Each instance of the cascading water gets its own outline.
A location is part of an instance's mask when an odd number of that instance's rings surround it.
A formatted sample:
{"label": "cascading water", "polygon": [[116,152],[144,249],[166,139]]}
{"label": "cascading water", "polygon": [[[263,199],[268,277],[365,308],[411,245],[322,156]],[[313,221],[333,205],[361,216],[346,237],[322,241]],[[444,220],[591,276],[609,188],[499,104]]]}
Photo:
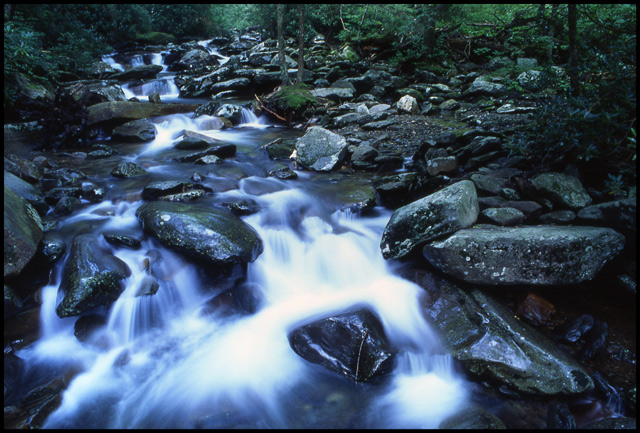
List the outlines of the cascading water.
{"label": "cascading water", "polygon": [[[132,193],[115,184],[107,200],[80,210],[59,224],[58,229],[72,238],[75,229],[93,232],[101,246],[125,262],[132,271],[121,296],[108,308],[95,308],[95,314],[104,318],[93,334],[82,344],[74,334],[75,317],[60,320],[55,312],[64,259],[54,269],[51,284],[43,288],[41,313],[42,338],[17,354],[32,368],[80,371],[64,392],[61,406],[47,418],[44,428],[229,428],[233,427],[340,428],[437,428],[442,420],[462,409],[468,399],[467,388],[423,316],[418,301],[423,289],[397,276],[380,254],[379,241],[391,212],[380,208],[366,218],[342,211],[332,213],[324,203],[313,178],[303,171],[298,181],[288,182],[266,176],[268,161],[259,147],[283,129],[264,127],[251,111],[245,110],[242,128],[221,131],[209,129],[210,117],[178,114],[154,119],[158,132],[154,141],[123,153],[125,158],[145,165],[155,179],[185,179],[194,171],[194,165],[175,163],[169,155],[183,130],[193,130],[227,142],[237,143],[238,155],[206,173],[208,182],[222,179],[238,187],[215,193],[214,200],[252,199],[262,210],[243,219],[260,234],[265,250],[247,269],[243,287],[250,289],[253,313],[224,301],[230,285],[227,279],[210,279],[196,264],[144,236],[134,212],[143,202],[116,198]],[[286,335],[296,327],[314,320],[364,307],[378,315],[389,341],[399,351],[394,369],[377,383],[355,383],[299,357],[290,346]],[[102,236],[108,229],[136,233],[143,241],[142,248],[134,250],[109,245]],[[159,285],[155,294],[139,295],[143,291],[152,265]],[[238,180],[234,170],[247,173]]]}

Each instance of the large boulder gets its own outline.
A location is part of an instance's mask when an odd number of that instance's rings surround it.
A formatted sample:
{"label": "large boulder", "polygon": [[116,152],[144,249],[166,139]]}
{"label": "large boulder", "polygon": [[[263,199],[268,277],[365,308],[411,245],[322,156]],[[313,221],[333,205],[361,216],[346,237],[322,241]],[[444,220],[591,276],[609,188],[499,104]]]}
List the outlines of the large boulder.
{"label": "large boulder", "polygon": [[531,180],[531,182],[538,192],[561,206],[568,207],[574,209],[582,208],[591,204],[592,200],[578,179],[572,176],[562,173],[550,172],[541,174]]}
{"label": "large boulder", "polygon": [[330,87],[328,88],[320,88],[311,90],[310,92],[314,97],[318,97],[325,98],[335,101],[346,100],[352,99],[355,93],[352,89],[344,87]]}
{"label": "large boulder", "polygon": [[452,356],[462,362],[468,371],[482,377],[488,377],[516,391],[532,395],[550,396],[575,395],[583,393],[593,388],[593,383],[587,372],[574,360],[547,338],[515,317],[513,312],[479,290],[475,289],[468,292],[445,280],[434,277],[430,277],[437,290],[430,291],[423,301],[424,311],[437,330]]}
{"label": "large boulder", "polygon": [[43,230],[41,219],[35,209],[25,200],[16,194],[6,186],[4,186],[4,277],[18,275],[35,254],[39,243],[42,238]]}
{"label": "large boulder", "polygon": [[503,84],[486,81],[482,79],[476,79],[469,87],[465,93],[465,96],[487,96],[494,97],[501,96],[507,93],[507,87]]}
{"label": "large boulder", "polygon": [[310,127],[304,136],[298,139],[296,143],[297,160],[304,168],[320,171],[330,171],[337,167],[346,157],[348,144],[343,136],[334,133],[320,127]]}
{"label": "large boulder", "polygon": [[409,95],[404,95],[397,103],[397,107],[398,111],[407,113],[412,114],[416,114],[419,110],[418,104],[415,98]]}
{"label": "large boulder", "polygon": [[396,259],[404,256],[413,250],[417,245],[438,237],[472,225],[476,222],[479,210],[475,186],[471,181],[463,180],[447,187],[435,193],[395,210],[384,230],[380,246],[384,259]]}
{"label": "large boulder", "polygon": [[123,72],[120,72],[113,75],[109,78],[116,79],[122,81],[134,80],[147,79],[151,79],[156,78],[157,74],[162,71],[163,67],[160,65],[141,65],[132,68]]}
{"label": "large boulder", "polygon": [[157,201],[144,204],[137,210],[136,214],[146,232],[156,237],[165,246],[186,254],[197,259],[212,263],[216,265],[229,265],[237,263],[245,263],[254,261],[263,251],[263,245],[259,236],[253,228],[228,211],[217,208],[206,208],[189,204],[170,202]]}
{"label": "large boulder", "polygon": [[146,142],[155,139],[156,133],[156,127],[149,119],[138,119],[126,123],[113,129],[112,139],[130,142]]}
{"label": "large boulder", "polygon": [[445,240],[433,242],[424,246],[423,254],[432,265],[448,274],[465,281],[478,284],[499,285],[566,285],[575,284],[592,279],[606,262],[618,255],[622,250],[625,240],[624,236],[610,228],[584,227],[541,226],[512,228],[487,225],[482,227],[460,230]]}
{"label": "large boulder", "polygon": [[130,120],[147,118],[172,114],[192,112],[196,110],[199,106],[194,104],[150,104],[137,102],[123,101],[115,101],[95,104],[87,108],[87,124],[91,125],[101,122],[125,122]]}
{"label": "large boulder", "polygon": [[124,289],[123,280],[131,275],[131,270],[123,261],[101,248],[94,235],[86,234],[77,236],[74,240],[70,251],[70,255],[65,264],[62,279],[59,290],[64,294],[62,301],[55,310],[60,318],[79,315],[92,308],[109,304],[116,300]]}
{"label": "large boulder", "polygon": [[582,209],[577,213],[577,217],[592,224],[618,227],[630,230],[636,230],[636,216],[637,198],[634,197],[625,199],[602,203],[586,207]]}
{"label": "large boulder", "polygon": [[321,319],[295,329],[289,333],[288,338],[292,349],[303,358],[312,363],[321,365],[346,377],[351,380],[365,382],[373,377],[387,372],[391,367],[393,357],[381,323],[375,315],[367,310],[358,310]]}

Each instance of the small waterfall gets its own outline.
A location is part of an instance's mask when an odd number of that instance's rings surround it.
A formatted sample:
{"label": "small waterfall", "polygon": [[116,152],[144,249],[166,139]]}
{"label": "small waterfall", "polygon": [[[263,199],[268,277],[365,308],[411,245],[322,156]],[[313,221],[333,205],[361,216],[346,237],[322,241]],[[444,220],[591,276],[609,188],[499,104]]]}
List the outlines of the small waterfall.
{"label": "small waterfall", "polygon": [[144,60],[142,55],[138,54],[139,55],[134,55],[131,59],[131,68],[136,67],[144,65]]}
{"label": "small waterfall", "polygon": [[114,69],[121,71],[125,70],[124,66],[118,63],[113,59],[112,55],[103,55],[102,57],[102,61],[108,64]]}

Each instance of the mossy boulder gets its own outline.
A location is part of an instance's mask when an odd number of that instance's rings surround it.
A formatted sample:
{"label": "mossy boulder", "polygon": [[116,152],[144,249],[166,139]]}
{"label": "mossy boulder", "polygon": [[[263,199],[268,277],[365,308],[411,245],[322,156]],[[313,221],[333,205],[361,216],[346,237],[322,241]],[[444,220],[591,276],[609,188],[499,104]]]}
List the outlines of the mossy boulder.
{"label": "mossy boulder", "polygon": [[460,229],[470,226],[476,222],[479,211],[477,196],[474,184],[468,180],[463,180],[447,187],[435,193],[397,209],[393,213],[383,233],[380,245],[384,259],[397,259],[409,254],[415,247],[436,237],[448,234]]}
{"label": "mossy boulder", "polygon": [[39,243],[42,238],[43,231],[41,219],[36,211],[27,201],[16,194],[6,186],[4,188],[4,277],[18,275],[35,254]]}
{"label": "mossy boulder", "polygon": [[185,203],[155,201],[144,204],[137,210],[136,214],[145,232],[155,236],[164,246],[198,259],[216,265],[223,266],[254,261],[263,251],[262,241],[255,230],[232,213],[226,210],[217,208],[207,208]]}
{"label": "mossy boulder", "polygon": [[606,228],[577,226],[573,227],[548,226],[520,227],[516,228],[487,225],[458,231],[447,239],[430,243],[424,246],[423,254],[431,264],[447,274],[471,283],[494,285],[569,285],[591,280],[605,263],[620,254],[625,242],[625,237],[612,229]]}
{"label": "mossy boulder", "polygon": [[123,280],[131,275],[131,270],[123,261],[101,248],[94,234],[78,235],[73,241],[69,257],[64,267],[63,275],[59,290],[64,294],[62,301],[55,310],[60,318],[79,315],[92,308],[109,304],[116,300],[124,289]]}
{"label": "mossy boulder", "polygon": [[452,283],[436,277],[430,277],[437,290],[433,291],[423,301],[424,310],[428,318],[432,322],[452,356],[462,362],[470,373],[490,379],[524,394],[546,396],[577,395],[593,389],[593,381],[583,367],[555,345],[552,341],[514,316],[513,312],[492,298],[477,289],[467,292]]}

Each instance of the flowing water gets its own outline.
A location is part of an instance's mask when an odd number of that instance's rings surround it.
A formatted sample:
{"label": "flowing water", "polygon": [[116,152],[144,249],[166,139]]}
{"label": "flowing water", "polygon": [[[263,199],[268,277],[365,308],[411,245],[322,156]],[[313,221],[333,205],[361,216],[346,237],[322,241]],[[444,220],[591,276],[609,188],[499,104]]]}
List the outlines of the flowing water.
{"label": "flowing water", "polygon": [[[144,166],[152,175],[143,179],[108,179],[106,201],[87,205],[60,223],[55,232],[68,243],[79,233],[94,233],[104,247],[127,263],[132,273],[120,298],[109,307],[94,309],[104,321],[84,344],[74,336],[75,317],[60,320],[54,311],[62,296],[58,292],[65,258],[54,267],[49,284],[42,289],[41,339],[18,353],[33,373],[47,371],[51,374],[77,374],[63,393],[62,405],[46,419],[45,428],[226,428],[237,427],[340,428],[437,428],[443,419],[461,410],[469,401],[469,387],[459,375],[423,316],[418,302],[422,289],[394,274],[393,264],[382,259],[378,241],[392,212],[379,207],[365,217],[345,211],[334,212],[327,199],[340,185],[334,175],[299,171],[299,180],[285,181],[265,176],[272,164],[261,146],[279,137],[300,134],[275,126],[247,111],[242,125],[223,131],[209,130],[207,115],[194,119],[187,113],[152,119],[159,131],[155,140],[144,144],[111,144],[123,158]],[[206,206],[241,199],[253,199],[262,210],[242,219],[256,230],[264,242],[264,252],[246,268],[246,279],[240,284],[252,295],[251,314],[227,300],[232,277],[213,279],[195,264],[143,234],[134,212],[142,203],[138,195],[144,185],[153,180],[187,179],[196,171],[206,176],[202,183],[215,191],[197,202]],[[327,316],[350,311],[366,306],[380,318],[388,340],[399,351],[394,369],[382,379],[357,384],[300,357],[291,349],[286,335],[296,327]],[[238,145],[238,154],[217,166],[197,166],[171,160],[178,153],[172,147],[186,128]],[[135,250],[115,247],[104,240],[103,232],[115,230],[131,233],[143,239],[142,248]],[[146,279],[145,260],[151,260],[160,286],[155,296],[135,296]],[[87,161],[87,171],[98,173],[89,179],[104,186],[108,168],[96,168],[96,161]]]}

